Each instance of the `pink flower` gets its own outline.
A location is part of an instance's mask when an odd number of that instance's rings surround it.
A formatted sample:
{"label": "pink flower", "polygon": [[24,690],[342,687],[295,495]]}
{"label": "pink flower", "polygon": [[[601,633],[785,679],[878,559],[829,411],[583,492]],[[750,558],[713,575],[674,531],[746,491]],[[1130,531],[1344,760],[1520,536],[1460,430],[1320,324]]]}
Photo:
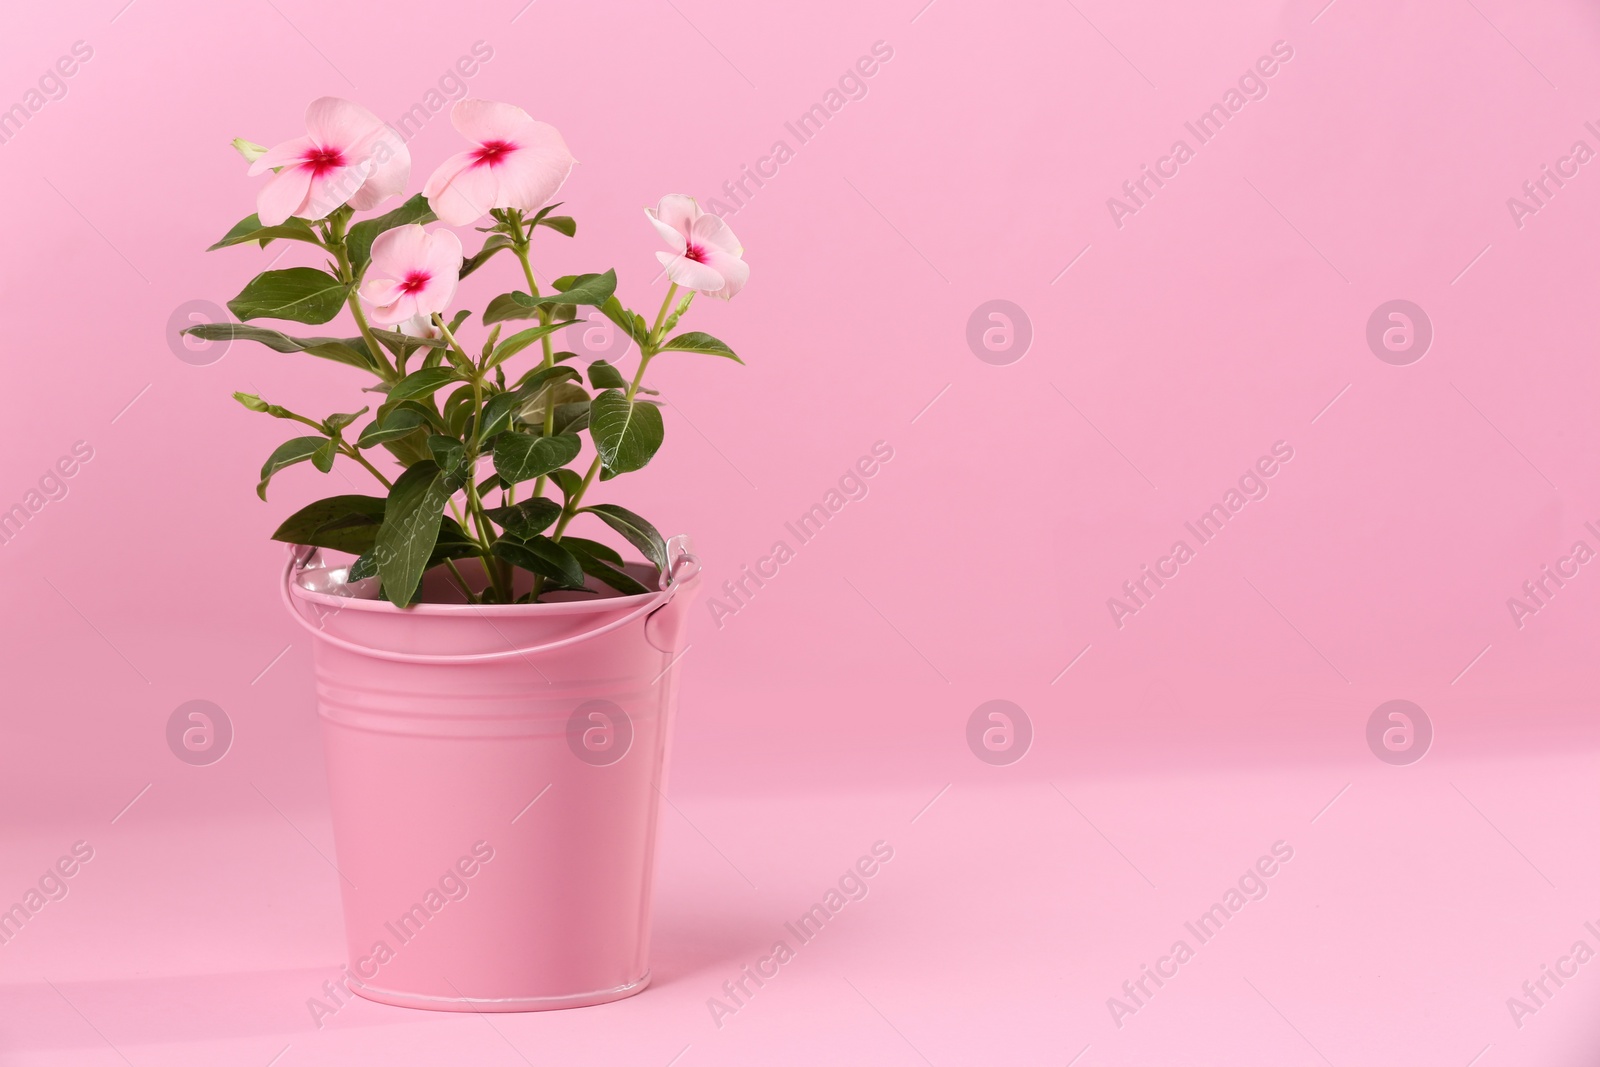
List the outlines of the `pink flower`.
{"label": "pink flower", "polygon": [[410,151],[396,133],[367,109],[340,98],[325,97],[312,101],[306,112],[307,135],[280,143],[254,160],[248,172],[251,176],[277,170],[258,194],[258,214],[264,226],[278,226],[292,216],[317,221],[345,203],[361,211],[402,192],[410,176]]}
{"label": "pink flower", "polygon": [[651,222],[674,251],[656,253],[671,281],[685,288],[729,299],[741,290],[749,276],[749,266],[741,259],[743,250],[733,232],[719,216],[704,213],[694,198],[681,194],[670,194],[662,198],[657,208],[645,210]]}
{"label": "pink flower", "polygon": [[485,100],[464,99],[453,105],[451,123],[476,146],[447,160],[433,172],[423,192],[438,218],[452,225],[469,225],[493,208],[511,208],[534,213],[552,199],[567,178],[576,162],[558,131],[550,125],[535,120],[519,107]]}
{"label": "pink flower", "polygon": [[397,331],[407,336],[425,339],[442,339],[443,333],[442,329],[433,323],[430,315],[420,313],[396,325]]}
{"label": "pink flower", "polygon": [[381,325],[392,326],[445,311],[455,295],[463,259],[462,244],[453,231],[442,229],[429,234],[420,224],[408,224],[385,231],[372,244],[370,266],[359,292],[362,299],[370,305],[373,321]]}

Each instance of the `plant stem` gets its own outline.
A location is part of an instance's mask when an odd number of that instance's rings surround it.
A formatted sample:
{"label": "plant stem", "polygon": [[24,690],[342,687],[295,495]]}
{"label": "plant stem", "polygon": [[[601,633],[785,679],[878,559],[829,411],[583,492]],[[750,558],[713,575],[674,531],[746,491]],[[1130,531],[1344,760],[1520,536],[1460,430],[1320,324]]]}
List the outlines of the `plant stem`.
{"label": "plant stem", "polygon": [[387,490],[392,490],[393,486],[390,480],[386,477],[362,455],[356,447],[345,442],[340,442],[345,445],[344,452],[349,457],[354,459],[369,471],[383,486]]}
{"label": "plant stem", "polygon": [[346,228],[347,216],[336,213],[330,221],[329,234],[329,246],[334,253],[339,267],[341,280],[349,286],[346,301],[357,324],[360,333],[373,358],[378,365],[380,377],[386,381],[393,382],[400,378],[396,368],[390,364],[384,350],[377,341],[361,307],[356,285],[359,279],[355,277],[347,249]]}
{"label": "plant stem", "polygon": [[[495,538],[477,491],[477,460],[479,456],[484,379],[481,371],[474,369],[471,379],[476,422],[471,440],[467,442],[467,454],[464,461],[468,471],[465,489],[468,510],[475,528],[483,566],[503,604],[511,601],[511,585],[506,572],[510,568],[502,568],[492,549]],[[447,342],[467,366],[474,366],[439,313],[434,313],[433,320]]]}
{"label": "plant stem", "polygon": [[[657,353],[661,340],[660,333],[673,299],[680,287],[674,282],[669,288],[655,322],[641,350],[640,363],[625,393],[625,398],[631,405],[642,381],[646,368]],[[565,530],[575,516],[584,496],[598,475],[602,464],[601,458],[597,455],[592,462],[579,487],[566,503],[561,516],[551,536],[551,540],[559,541]]]}
{"label": "plant stem", "polygon": [[[460,358],[464,365],[476,367],[476,363],[467,356],[463,348],[454,336],[449,327],[443,320],[441,314],[436,312],[432,317],[434,324],[440,329],[445,340]],[[481,372],[474,376],[475,389],[481,382]]]}
{"label": "plant stem", "polygon": [[445,563],[469,604],[478,603],[479,599],[474,594],[453,560],[446,560]]}
{"label": "plant stem", "polygon": [[654,346],[658,344],[660,339],[657,335],[661,329],[673,299],[680,287],[675,282],[671,284],[647,339],[648,346],[652,349],[650,355],[654,354]]}
{"label": "plant stem", "polygon": [[[522,221],[520,213],[511,217],[513,250],[521,265],[530,295],[537,298],[541,295],[532,269],[530,260],[531,232],[525,233],[522,228]],[[548,334],[541,338],[542,359],[540,368],[548,368],[554,365],[553,345]],[[552,436],[554,427],[554,404],[547,404],[542,431],[545,437]],[[536,477],[533,493],[534,497],[543,496],[547,478],[546,474]],[[540,308],[538,312],[538,320],[541,326],[549,325],[551,316],[548,309]]]}

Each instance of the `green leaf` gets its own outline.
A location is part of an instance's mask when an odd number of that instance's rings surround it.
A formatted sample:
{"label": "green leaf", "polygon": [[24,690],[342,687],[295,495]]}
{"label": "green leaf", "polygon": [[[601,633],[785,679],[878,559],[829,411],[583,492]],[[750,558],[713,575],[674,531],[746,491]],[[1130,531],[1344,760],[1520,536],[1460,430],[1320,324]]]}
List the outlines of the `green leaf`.
{"label": "green leaf", "polygon": [[525,220],[528,227],[536,225],[543,219],[565,203],[563,202],[557,202],[544,206],[530,219]]}
{"label": "green leaf", "polygon": [[206,250],[209,251],[254,241],[264,248],[274,239],[292,239],[320,245],[321,241],[309,224],[302,219],[291,217],[282,225],[271,227],[263,226],[257,214],[251,214],[237,224],[220,240]]}
{"label": "green leaf", "polygon": [[668,568],[667,553],[665,540],[655,527],[642,517],[621,506],[613,504],[597,504],[579,509],[581,513],[591,513],[598,517],[637,548],[665,574]]}
{"label": "green leaf", "polygon": [[545,497],[535,497],[510,506],[486,509],[484,514],[500,526],[511,536],[526,539],[542,532],[553,524],[562,512],[562,506]]}
{"label": "green leaf", "polygon": [[574,237],[576,232],[576,221],[571,217],[565,216],[540,217],[534,225],[549,227],[569,237]]}
{"label": "green leaf", "polygon": [[512,240],[505,234],[495,233],[486,238],[483,246],[478,253],[464,260],[459,276],[463,279],[477,270],[498,252],[512,247]]}
{"label": "green leaf", "polygon": [[363,449],[406,436],[427,423],[422,413],[411,407],[395,407],[365,427],[356,441],[356,448]]}
{"label": "green leaf", "polygon": [[351,565],[347,574],[347,581],[354,582],[377,576],[378,572],[376,555],[370,551],[359,556]]}
{"label": "green leaf", "polygon": [[494,297],[485,308],[483,322],[487,325],[508,320],[537,318],[540,307],[549,305],[539,304],[536,299],[520,292],[511,292]]}
{"label": "green leaf", "polygon": [[567,548],[578,561],[583,571],[626,595],[646,594],[653,591],[619,568],[622,562],[620,557],[602,544],[579,538],[567,537],[559,543]]}
{"label": "green leaf", "polygon": [[522,402],[522,398],[514,392],[499,392],[490,397],[484,405],[482,413],[482,424],[477,433],[478,442],[487,442],[497,434],[510,429],[515,412]]}
{"label": "green leaf", "polygon": [[588,366],[588,377],[591,385],[596,389],[625,389],[628,382],[616,368],[605,360],[596,360]]}
{"label": "green leaf", "polygon": [[618,474],[640,469],[650,461],[663,442],[664,428],[660,412],[654,405],[640,401],[629,401],[621,391],[607,389],[592,400],[590,414],[590,432],[604,467],[611,472]]}
{"label": "green leaf", "polygon": [[492,472],[479,482],[477,489],[480,499],[485,497],[494,490],[508,488],[497,473]]}
{"label": "green leaf", "polygon": [[556,404],[552,430],[556,434],[577,433],[588,427],[591,405],[589,399],[579,401]]}
{"label": "green leaf", "polygon": [[341,495],[319,500],[300,509],[283,522],[272,535],[273,539],[287,543],[320,547],[358,554],[371,551],[385,508],[385,499],[364,495]]}
{"label": "green leaf", "polygon": [[288,467],[310,459],[328,442],[327,438],[320,436],[305,436],[291,439],[275,449],[261,469],[260,479],[257,489],[258,496],[266,501],[266,489],[272,477],[278,472]]}
{"label": "green leaf", "polygon": [[495,555],[511,563],[556,582],[561,588],[584,589],[583,570],[577,558],[558,543],[541,534],[525,541],[502,539],[495,543],[492,550]]}
{"label": "green leaf", "polygon": [[336,434],[353,423],[370,409],[364,406],[360,411],[349,413],[335,413],[323,420],[323,430],[331,436]]}
{"label": "green leaf", "polygon": [[443,509],[451,494],[446,473],[431,461],[424,461],[409,468],[397,479],[388,497],[383,521],[375,545],[383,586],[391,600],[400,607],[409,606],[415,599],[422,577],[439,537]]}
{"label": "green leaf", "polygon": [[518,291],[503,294],[494,298],[486,309],[482,320],[485,325],[511,319],[524,319],[536,317],[541,309],[552,309],[579,304],[601,306],[612,297],[616,284],[615,270],[609,270],[603,274],[588,274],[573,278],[571,287],[552,295],[537,297]]}
{"label": "green leaf", "polygon": [[256,341],[280,353],[303,352],[372,371],[376,367],[368,357],[365,342],[360,338],[341,339],[324,337],[294,338],[275,330],[236,323],[205,323],[186,328],[180,332],[208,340],[230,340],[239,339]]}
{"label": "green leaf", "polygon": [[[559,424],[563,406],[576,403],[587,404],[589,398],[587,392],[573,380],[557,379],[543,381],[528,393],[518,389],[518,396],[527,396],[518,411],[517,417],[531,432],[543,433],[546,411],[553,406],[556,413],[556,420]],[[572,371],[571,378],[576,379],[577,373]],[[571,371],[571,367],[558,369]]]}
{"label": "green leaf", "polygon": [[560,542],[576,553],[581,549],[598,559],[620,567],[624,564],[623,557],[614,549],[600,542],[570,535],[562,537]]}
{"label": "green leaf", "polygon": [[399,226],[415,223],[424,224],[435,221],[437,217],[422,194],[416,194],[398,207],[383,215],[350,226],[347,237],[347,247],[355,277],[360,278],[370,258],[372,244],[381,233]]}
{"label": "green leaf", "polygon": [[565,381],[581,381],[581,376],[575,368],[556,365],[549,367],[537,367],[518,379],[515,392],[524,399],[530,399],[550,384]]}
{"label": "green leaf", "polygon": [[310,324],[324,323],[335,317],[344,305],[348,290],[344,284],[328,272],[308,267],[295,267],[289,269],[265,272],[253,279],[237,297],[228,302],[228,309],[241,321],[262,318],[284,319]]}
{"label": "green leaf", "polygon": [[452,382],[461,381],[462,377],[454,368],[444,367],[434,367],[413,372],[389,389],[388,397],[391,402],[403,400],[418,399],[430,396],[440,388]]}
{"label": "green leaf", "polygon": [[492,367],[501,363],[542,338],[566,328],[571,323],[563,322],[555,322],[530,328],[515,333],[501,341],[494,350],[487,365]]}
{"label": "green leaf", "polygon": [[581,439],[574,435],[545,437],[522,433],[502,433],[496,440],[493,458],[495,469],[503,480],[513,484],[543,475],[563,466],[577,456],[581,448]]}
{"label": "green leaf", "polygon": [[566,502],[570,504],[580,488],[583,480],[582,476],[572,470],[563,468],[549,472],[549,477],[560,489]]}
{"label": "green leaf", "polygon": [[311,456],[312,465],[324,474],[331,471],[338,452],[336,439],[330,437],[324,440],[320,447]]}
{"label": "green leaf", "polygon": [[731,359],[742,364],[742,360],[722,341],[706,333],[694,331],[680,334],[670,339],[661,347],[660,351],[679,351],[713,355]]}
{"label": "green leaf", "polygon": [[628,334],[636,344],[642,345],[647,340],[649,331],[643,317],[625,308],[616,297],[613,296],[600,305],[600,311]]}
{"label": "green leaf", "polygon": [[441,469],[448,472],[455,471],[461,466],[465,456],[465,445],[455,438],[436,434],[429,437],[427,445],[435,461]]}
{"label": "green leaf", "polygon": [[441,338],[428,338],[412,336],[395,331],[389,331],[373,328],[372,332],[375,338],[393,350],[395,347],[412,348],[420,346],[435,349],[448,349],[448,342]]}
{"label": "green leaf", "polygon": [[446,424],[445,431],[447,435],[458,438],[465,436],[468,423],[476,415],[476,393],[471,385],[463,385],[448,397],[442,407],[442,411]]}

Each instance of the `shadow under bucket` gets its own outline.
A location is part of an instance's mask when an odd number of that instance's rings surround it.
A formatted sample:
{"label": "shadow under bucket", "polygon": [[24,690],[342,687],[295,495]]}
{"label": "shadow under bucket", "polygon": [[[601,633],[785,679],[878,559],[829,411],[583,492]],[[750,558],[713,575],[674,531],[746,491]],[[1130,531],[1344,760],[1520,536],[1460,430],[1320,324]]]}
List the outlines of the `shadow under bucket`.
{"label": "shadow under bucket", "polygon": [[687,612],[698,586],[699,563],[680,536],[669,542],[669,572],[636,566],[635,574],[659,592],[523,605],[418,604],[412,607],[306,590],[296,579],[302,556],[293,555],[283,577],[285,604],[315,638],[315,669],[347,940],[350,991],[368,999],[400,1006],[457,1011],[526,1011],[597,1004],[639,993],[649,981],[648,949],[656,832]]}

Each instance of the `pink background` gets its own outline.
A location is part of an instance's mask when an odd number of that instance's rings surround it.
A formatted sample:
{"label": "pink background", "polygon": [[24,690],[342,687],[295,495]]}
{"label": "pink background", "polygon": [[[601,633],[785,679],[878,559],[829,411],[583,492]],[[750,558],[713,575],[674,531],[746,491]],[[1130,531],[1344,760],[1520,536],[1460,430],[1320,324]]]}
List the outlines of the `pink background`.
{"label": "pink background", "polygon": [[[1580,1064],[1600,1049],[1600,963],[1591,962],[1519,1026],[1505,1003],[1599,924],[1594,712],[1599,581],[1589,564],[1519,629],[1506,601],[1600,523],[1592,316],[1600,163],[1589,162],[1520,227],[1506,203],[1581,140],[1600,151],[1600,12],[1576,0],[1185,4],[900,2],[434,5],[104,0],[10,11],[0,45],[0,107],[19,100],[79,40],[94,54],[0,151],[0,285],[8,318],[0,508],[20,501],[78,440],[94,455],[0,553],[5,688],[0,903],[11,903],[77,839],[96,857],[0,955],[0,1064],[678,1063]],[[712,199],[783,137],[795,155],[730,218],[754,271],[742,296],[696,307],[692,325],[724,337],[749,363],[663,358],[650,379],[669,403],[664,454],[612,496],[695,541],[713,588],[754,562],[878,440],[895,458],[736,616],[696,610],[686,659],[656,920],[656,988],[601,1009],[485,1020],[354,1004],[319,1031],[304,1006],[342,958],[308,644],[277,603],[275,523],[300,503],[367,483],[301,467],[278,477],[269,506],[252,495],[257,467],[285,431],[228,399],[236,388],[316,412],[357,408],[354,371],[240,344],[206,367],[178,360],[163,336],[175,308],[229,298],[278,251],[201,252],[254,204],[232,137],[271,144],[298,133],[306,99],[335,93],[396,119],[480,40],[495,52],[466,86],[558,125],[582,163],[563,194],[581,236],[544,241],[543,275],[617,267],[630,305],[654,307],[657,241],[640,210],[670,190]],[[720,1029],[705,1004],[878,839],[897,850],[871,891]],[[1106,1003],[1277,840],[1296,849],[1270,888],[1120,1029]],[[1295,450],[1269,487],[1120,629],[1106,604],[1278,440]],[[1254,99],[1119,228],[1106,203],[1170,144],[1279,40],[1294,50]],[[225,760],[192,768],[166,750],[166,718],[191,698],[223,706],[238,734]],[[972,709],[992,698],[1020,704],[1036,732],[1025,760],[999,768],[976,760],[964,737]],[[1367,748],[1367,717],[1391,698],[1421,705],[1436,734],[1424,761],[1391,767]],[[1418,363],[1380,362],[1364,337],[1374,308],[1400,298],[1424,308],[1435,338]],[[1019,362],[983,363],[965,340],[969,316],[993,298],[1022,307],[1034,338]],[[808,144],[785,129],[880,40],[894,55]],[[458,141],[441,112],[413,140],[413,190]],[[472,305],[516,283],[504,258],[463,287]]]}

